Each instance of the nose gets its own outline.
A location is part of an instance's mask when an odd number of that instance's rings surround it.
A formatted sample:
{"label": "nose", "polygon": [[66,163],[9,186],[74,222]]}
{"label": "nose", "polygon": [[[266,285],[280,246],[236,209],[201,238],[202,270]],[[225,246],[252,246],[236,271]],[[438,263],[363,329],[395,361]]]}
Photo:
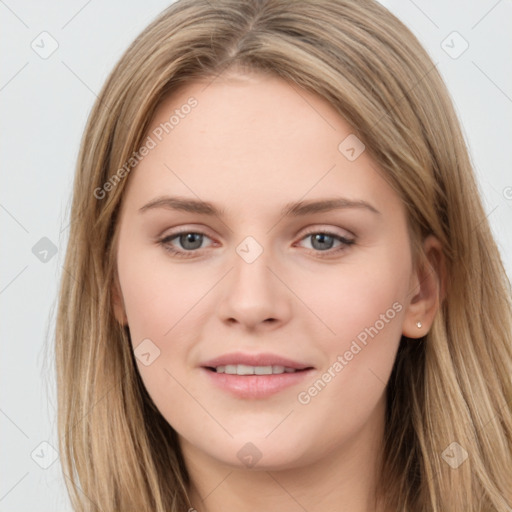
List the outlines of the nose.
{"label": "nose", "polygon": [[284,283],[286,279],[281,273],[279,263],[272,259],[269,251],[264,250],[261,254],[252,261],[241,252],[234,255],[232,269],[226,277],[218,310],[222,321],[247,330],[263,329],[272,330],[286,323],[289,319],[291,311],[290,299],[292,295]]}

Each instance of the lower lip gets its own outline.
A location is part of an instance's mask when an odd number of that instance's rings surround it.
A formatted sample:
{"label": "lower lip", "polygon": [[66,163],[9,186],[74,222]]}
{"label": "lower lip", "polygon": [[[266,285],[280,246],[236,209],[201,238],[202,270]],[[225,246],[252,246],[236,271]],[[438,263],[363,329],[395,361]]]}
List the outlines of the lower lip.
{"label": "lower lip", "polygon": [[309,369],[292,373],[288,373],[265,375],[235,375],[223,373],[218,373],[203,367],[200,369],[206,373],[213,384],[239,398],[265,398],[294,385],[301,383],[306,378],[311,376],[313,369]]}

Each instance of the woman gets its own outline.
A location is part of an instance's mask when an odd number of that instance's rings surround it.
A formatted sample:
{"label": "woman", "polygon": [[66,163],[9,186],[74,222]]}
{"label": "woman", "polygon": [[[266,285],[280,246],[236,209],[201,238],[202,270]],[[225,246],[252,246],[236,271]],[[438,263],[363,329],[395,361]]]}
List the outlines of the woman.
{"label": "woman", "polygon": [[110,75],[92,112],[83,139],[75,181],[71,229],[61,290],[56,338],[61,456],[75,510],[252,510],[505,511],[512,507],[512,319],[509,284],[483,209],[459,124],[445,87],[431,60],[411,32],[379,3],[341,0],[297,1],[178,0],[135,40]]}

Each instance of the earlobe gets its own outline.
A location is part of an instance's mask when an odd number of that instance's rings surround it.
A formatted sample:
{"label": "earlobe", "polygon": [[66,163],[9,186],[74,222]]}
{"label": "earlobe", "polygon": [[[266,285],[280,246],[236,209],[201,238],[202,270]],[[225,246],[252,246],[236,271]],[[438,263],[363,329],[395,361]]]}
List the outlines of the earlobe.
{"label": "earlobe", "polygon": [[444,264],[442,247],[438,239],[430,234],[423,242],[424,257],[418,264],[418,268],[416,268],[412,277],[412,285],[410,293],[410,300],[406,309],[402,331],[404,336],[411,338],[421,338],[427,334],[438,311],[444,288]]}

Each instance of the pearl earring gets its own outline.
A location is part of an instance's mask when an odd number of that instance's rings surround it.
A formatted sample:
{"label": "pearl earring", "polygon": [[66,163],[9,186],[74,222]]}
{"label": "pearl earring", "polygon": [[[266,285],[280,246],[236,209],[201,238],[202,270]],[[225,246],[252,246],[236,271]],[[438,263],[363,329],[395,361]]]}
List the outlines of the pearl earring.
{"label": "pearl earring", "polygon": [[422,324],[419,320],[416,324],[418,328],[422,328]]}

